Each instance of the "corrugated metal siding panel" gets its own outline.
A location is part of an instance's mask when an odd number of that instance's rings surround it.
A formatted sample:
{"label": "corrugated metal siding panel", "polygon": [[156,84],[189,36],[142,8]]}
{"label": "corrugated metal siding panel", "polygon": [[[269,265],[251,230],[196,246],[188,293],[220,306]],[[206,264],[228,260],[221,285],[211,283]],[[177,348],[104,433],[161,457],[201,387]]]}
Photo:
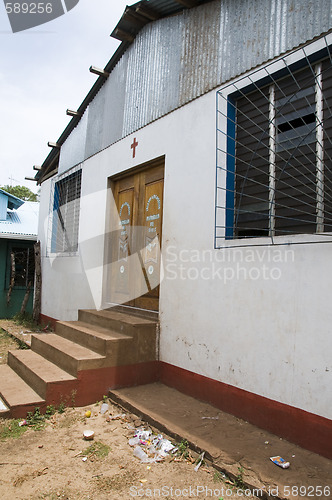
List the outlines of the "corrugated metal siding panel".
{"label": "corrugated metal siding panel", "polygon": [[61,173],[67,170],[76,164],[80,163],[86,158],[85,153],[86,138],[87,134],[88,114],[89,108],[87,108],[79,123],[61,147],[58,172]]}
{"label": "corrugated metal siding panel", "polygon": [[180,84],[180,103],[184,103],[208,91],[219,83],[218,78],[218,55],[220,48],[219,31],[220,33],[220,2],[212,2],[197,9],[185,11],[183,15],[184,21],[183,25],[181,49],[181,72],[179,76]]}
{"label": "corrugated metal siding panel", "polygon": [[332,25],[331,0],[224,0],[216,1],[185,11],[179,15],[151,23],[141,30],[129,50],[129,57],[124,115],[123,137],[228,80],[313,38],[330,29]]}
{"label": "corrugated metal siding panel", "polygon": [[[89,156],[153,121],[240,74],[301,44],[331,29],[332,25],[332,0],[215,0],[215,1],[148,24],[140,31],[132,44],[113,70],[105,84],[90,104],[85,157]],[[74,162],[62,159],[67,168],[81,161],[80,155]],[[61,158],[66,147],[76,133],[75,129],[62,148]],[[69,149],[71,159],[76,146]]]}
{"label": "corrugated metal siding panel", "polygon": [[89,105],[89,110],[87,132],[86,142],[85,157],[91,156],[102,149],[103,128],[104,120],[105,105],[106,95],[106,87],[104,84],[103,86],[93,100]]}
{"label": "corrugated metal siding panel", "polygon": [[105,83],[104,86],[106,95],[103,127],[102,134],[102,148],[106,147],[120,139],[122,136],[124,113],[126,94],[126,84],[129,52],[126,52],[116,66]]}
{"label": "corrugated metal siding panel", "polygon": [[285,52],[331,29],[331,0],[258,0],[254,1],[246,0],[234,2],[234,0],[223,0],[221,11],[220,51],[219,56],[221,61],[220,84],[225,81]]}
{"label": "corrugated metal siding panel", "polygon": [[124,113],[123,137],[128,134],[179,106],[179,87],[180,59],[182,32],[182,15],[149,24],[139,33],[129,51],[128,71],[127,75],[126,98]]}

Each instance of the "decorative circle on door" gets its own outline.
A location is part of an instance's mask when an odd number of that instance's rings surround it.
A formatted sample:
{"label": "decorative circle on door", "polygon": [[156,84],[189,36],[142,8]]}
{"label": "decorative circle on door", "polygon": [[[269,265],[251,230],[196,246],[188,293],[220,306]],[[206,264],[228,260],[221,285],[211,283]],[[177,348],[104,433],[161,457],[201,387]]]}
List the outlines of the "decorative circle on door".
{"label": "decorative circle on door", "polygon": [[154,271],[154,268],[151,264],[148,269],[148,274],[151,275],[152,275]]}
{"label": "decorative circle on door", "polygon": [[122,265],[120,268],[120,273],[123,274],[125,270],[125,267]]}

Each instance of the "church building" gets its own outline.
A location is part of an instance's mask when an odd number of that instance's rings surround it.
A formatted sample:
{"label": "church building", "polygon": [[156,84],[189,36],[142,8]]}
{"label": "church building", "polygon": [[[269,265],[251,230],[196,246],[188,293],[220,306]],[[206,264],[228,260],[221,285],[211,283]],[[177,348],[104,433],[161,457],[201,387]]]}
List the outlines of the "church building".
{"label": "church building", "polygon": [[[33,337],[31,354],[45,357],[45,368],[55,362],[67,374],[34,390],[47,404],[57,400],[65,384],[77,393],[77,404],[89,404],[113,388],[159,381],[331,459],[332,419],[332,309],[329,301],[332,278],[332,0],[143,0],[127,7],[111,35],[122,42],[104,68],[90,67],[97,78],[78,110],[67,110],[71,118],[34,178],[41,187],[39,232],[42,260],[42,322],[55,325],[55,334]],[[13,366],[32,364],[27,352]]]}

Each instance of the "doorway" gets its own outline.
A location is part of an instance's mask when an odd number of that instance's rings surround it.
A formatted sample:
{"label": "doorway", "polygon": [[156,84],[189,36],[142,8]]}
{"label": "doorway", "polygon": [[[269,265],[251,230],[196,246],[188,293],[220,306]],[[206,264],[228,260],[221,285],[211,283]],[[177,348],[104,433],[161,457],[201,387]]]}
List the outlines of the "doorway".
{"label": "doorway", "polygon": [[113,198],[108,254],[110,258],[110,263],[108,271],[107,290],[108,301],[114,304],[120,304],[136,308],[154,311],[159,311],[160,270],[162,231],[164,171],[164,158],[160,158],[126,173],[111,179],[111,186]]}

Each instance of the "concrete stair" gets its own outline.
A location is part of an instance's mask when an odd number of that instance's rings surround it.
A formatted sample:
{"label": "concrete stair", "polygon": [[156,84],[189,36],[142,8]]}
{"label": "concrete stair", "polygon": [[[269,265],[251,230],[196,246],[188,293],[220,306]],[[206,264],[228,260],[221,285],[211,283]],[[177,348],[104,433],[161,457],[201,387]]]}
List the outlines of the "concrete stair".
{"label": "concrete stair", "polygon": [[33,334],[31,340],[31,350],[17,350],[8,352],[8,365],[0,365],[0,398],[8,409],[0,410],[0,416],[25,417],[28,411],[33,411],[36,406],[43,412],[49,404],[57,405],[61,403],[80,406],[93,403],[107,393],[109,389],[149,382],[154,376],[154,367],[156,363],[156,340],[158,325],[155,315],[149,318],[134,314],[124,309],[114,309],[101,311],[81,310],[78,314],[78,321],[57,321],[55,333],[48,334]]}

